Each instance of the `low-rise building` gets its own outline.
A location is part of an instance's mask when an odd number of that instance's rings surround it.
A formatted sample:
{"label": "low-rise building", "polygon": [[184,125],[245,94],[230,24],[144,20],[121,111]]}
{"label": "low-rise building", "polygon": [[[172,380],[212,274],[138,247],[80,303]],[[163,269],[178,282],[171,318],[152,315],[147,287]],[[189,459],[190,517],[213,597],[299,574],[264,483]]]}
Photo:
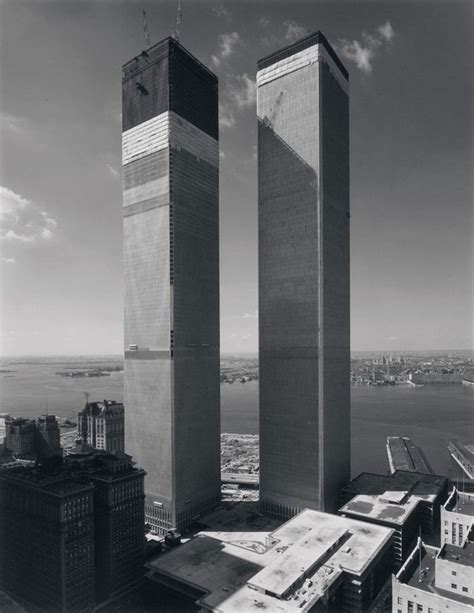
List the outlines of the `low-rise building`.
{"label": "low-rise building", "polygon": [[[341,497],[343,505],[339,512],[363,519],[384,525],[392,525],[384,523],[385,519],[392,519],[395,514],[398,518],[398,524],[402,523],[404,518],[410,523],[405,527],[407,534],[417,534],[420,528],[422,536],[428,538],[439,533],[441,505],[446,501],[448,493],[448,478],[440,476],[401,470],[396,470],[392,475],[383,475],[365,472],[356,477],[342,490]],[[351,505],[351,510],[346,506],[349,501],[356,501],[356,496],[369,497],[357,500],[373,505],[378,498],[379,504],[372,507],[362,505]],[[402,546],[397,555],[400,562],[407,552],[406,546],[411,547],[412,543]],[[410,510],[412,506],[416,506],[414,513]],[[404,537],[404,543],[408,542],[408,536]],[[383,510],[384,501],[388,506]],[[417,505],[412,505],[415,500]]]}
{"label": "low-rise building", "polygon": [[448,499],[441,509],[441,543],[445,543],[453,545],[462,546],[468,540],[469,534],[473,527],[474,521],[474,494],[457,491],[454,487]]}
{"label": "low-rise building", "polygon": [[215,512],[214,517],[215,525],[210,526],[186,543],[158,556],[146,564],[149,569],[148,577],[160,584],[192,597],[202,610],[226,613],[243,611],[247,612],[267,610],[275,613],[306,612],[367,611],[390,581],[392,569],[392,530],[378,526],[313,510],[305,509],[275,530],[263,533],[255,523],[264,518],[254,515],[243,521],[239,519],[233,521],[226,518],[227,511]]}
{"label": "low-rise building", "polygon": [[86,403],[85,407],[78,415],[78,434],[82,440],[97,449],[101,449],[112,452],[115,451],[124,451],[124,407],[122,403],[118,403],[114,401],[105,400],[102,402],[96,402]]}
{"label": "low-rise building", "polygon": [[418,513],[419,499],[406,492],[387,491],[379,495],[359,494],[339,509],[339,514],[343,516],[385,526],[394,530],[394,564],[399,567],[412,550],[419,531],[419,517]]}
{"label": "low-rise building", "polygon": [[392,579],[392,613],[474,613],[474,543],[467,542],[461,547],[445,544],[439,549],[424,544],[419,538],[416,546],[398,573]]}

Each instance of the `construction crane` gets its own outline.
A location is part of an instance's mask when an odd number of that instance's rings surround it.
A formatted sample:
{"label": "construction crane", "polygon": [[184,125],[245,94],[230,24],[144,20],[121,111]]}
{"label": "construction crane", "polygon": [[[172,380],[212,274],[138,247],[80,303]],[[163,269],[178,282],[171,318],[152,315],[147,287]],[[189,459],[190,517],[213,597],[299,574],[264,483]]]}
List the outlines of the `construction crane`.
{"label": "construction crane", "polygon": [[146,13],[144,9],[143,12],[143,28],[145,40],[146,48],[148,48],[151,46],[150,42],[150,38],[148,30]]}
{"label": "construction crane", "polygon": [[178,5],[176,19],[175,24],[172,35],[172,38],[176,40],[177,41],[179,41],[179,30],[182,17],[182,13],[181,0],[178,0]]}

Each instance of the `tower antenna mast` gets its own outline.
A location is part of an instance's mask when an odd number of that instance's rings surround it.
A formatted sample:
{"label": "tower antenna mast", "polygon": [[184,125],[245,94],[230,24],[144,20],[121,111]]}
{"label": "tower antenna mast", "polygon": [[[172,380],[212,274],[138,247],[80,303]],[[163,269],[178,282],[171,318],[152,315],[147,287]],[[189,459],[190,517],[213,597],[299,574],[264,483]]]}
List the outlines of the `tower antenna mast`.
{"label": "tower antenna mast", "polygon": [[175,25],[173,30],[172,37],[173,38],[177,41],[179,41],[179,30],[182,17],[182,13],[181,0],[178,0],[178,5],[176,18]]}
{"label": "tower antenna mast", "polygon": [[151,46],[149,33],[148,30],[147,19],[145,10],[143,8],[143,28],[145,40],[146,47],[148,48]]}

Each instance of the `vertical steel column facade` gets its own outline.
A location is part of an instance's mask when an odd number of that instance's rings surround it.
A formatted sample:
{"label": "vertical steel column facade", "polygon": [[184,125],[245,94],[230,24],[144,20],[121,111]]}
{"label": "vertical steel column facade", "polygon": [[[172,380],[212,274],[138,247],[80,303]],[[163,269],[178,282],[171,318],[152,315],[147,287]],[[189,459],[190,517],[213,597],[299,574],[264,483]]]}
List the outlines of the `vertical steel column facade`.
{"label": "vertical steel column facade", "polygon": [[123,190],[125,302],[125,448],[147,472],[145,514],[147,522],[160,534],[171,528],[183,529],[197,517],[220,503],[220,388],[219,365],[219,212],[218,82],[213,74],[172,38],[167,38],[123,66]]}
{"label": "vertical steel column facade", "polygon": [[260,355],[260,499],[263,512],[287,518],[305,507],[334,512],[338,507],[340,490],[350,479],[350,337],[349,252],[349,118],[348,73],[323,35],[319,31],[258,61],[257,90],[259,189],[259,333]]}

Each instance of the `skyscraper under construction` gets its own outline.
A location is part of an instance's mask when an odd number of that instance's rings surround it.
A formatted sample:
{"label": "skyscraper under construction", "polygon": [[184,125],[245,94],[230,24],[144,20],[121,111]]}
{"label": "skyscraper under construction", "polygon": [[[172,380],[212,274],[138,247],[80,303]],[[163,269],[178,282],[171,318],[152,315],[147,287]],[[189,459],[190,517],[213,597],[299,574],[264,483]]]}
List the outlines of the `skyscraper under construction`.
{"label": "skyscraper under construction", "polygon": [[340,489],[350,479],[350,386],[349,213],[349,100],[348,73],[323,34],[318,31],[258,61],[257,88],[259,188],[259,330],[260,364],[260,497],[263,511],[288,518],[304,507],[328,511],[337,510]]}
{"label": "skyscraper under construction", "polygon": [[220,503],[220,396],[219,363],[219,211],[218,83],[216,76],[173,38],[166,38],[131,60],[123,68],[123,190],[125,301],[125,449],[146,471],[146,520],[158,533],[173,528],[182,529],[203,512]]}

